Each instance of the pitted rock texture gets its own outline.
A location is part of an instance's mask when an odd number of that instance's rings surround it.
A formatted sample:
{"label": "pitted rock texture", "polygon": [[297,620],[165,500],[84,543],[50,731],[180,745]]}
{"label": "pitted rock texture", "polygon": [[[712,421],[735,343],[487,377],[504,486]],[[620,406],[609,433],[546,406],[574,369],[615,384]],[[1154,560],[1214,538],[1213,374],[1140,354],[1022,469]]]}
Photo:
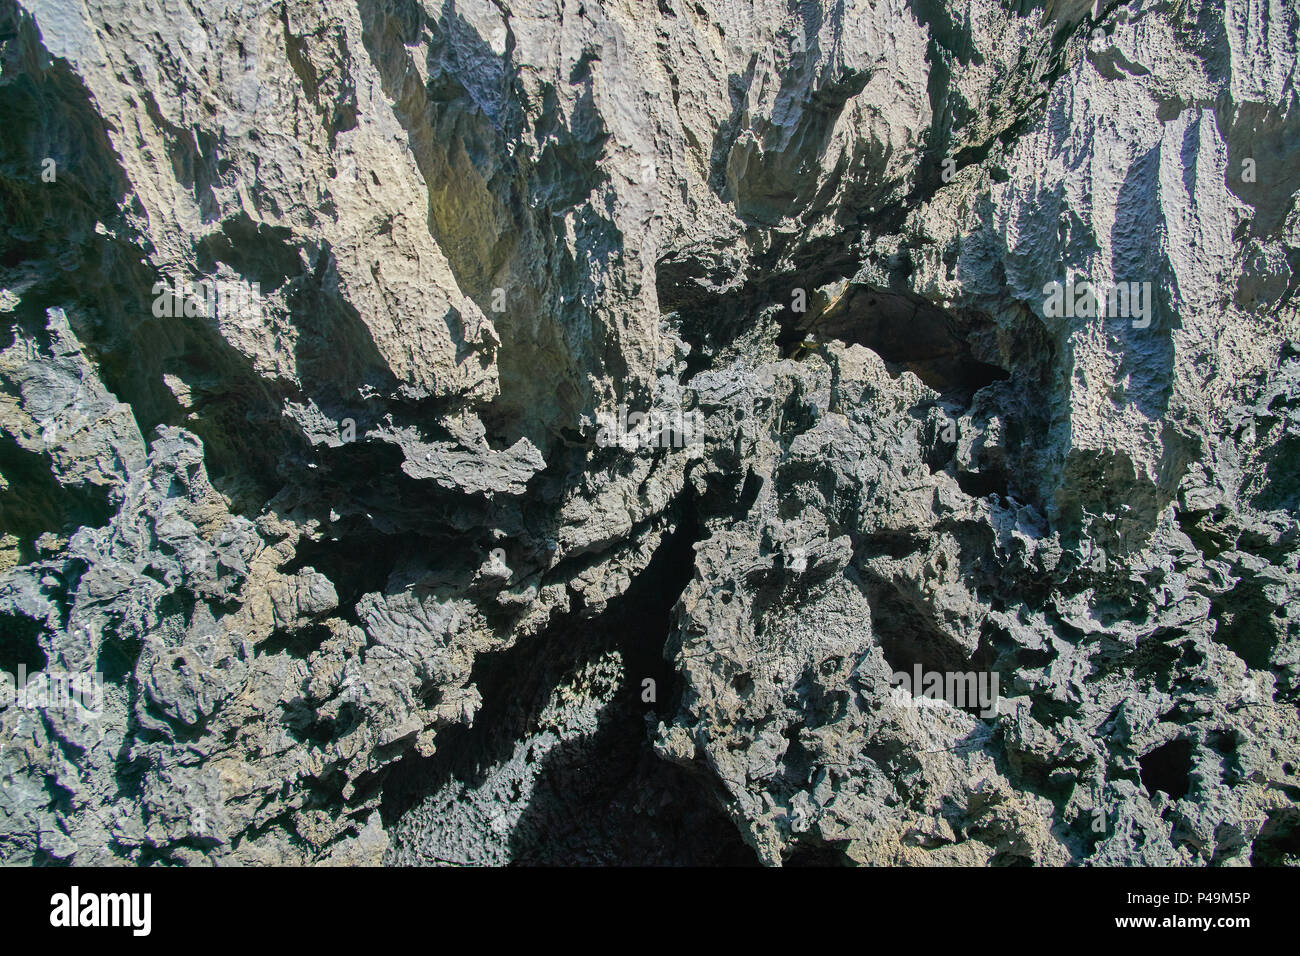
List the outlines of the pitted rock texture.
{"label": "pitted rock texture", "polygon": [[[208,0],[0,0],[0,861],[36,864],[486,864],[1267,865],[1300,863],[1300,310],[1300,10],[1288,3],[881,0]],[[995,710],[899,697],[893,675],[917,670],[998,681]],[[1051,307],[1051,282],[1147,287],[1140,314]],[[101,674],[95,708],[36,704],[20,677]],[[700,427],[687,441],[605,441],[601,424],[689,413]]]}

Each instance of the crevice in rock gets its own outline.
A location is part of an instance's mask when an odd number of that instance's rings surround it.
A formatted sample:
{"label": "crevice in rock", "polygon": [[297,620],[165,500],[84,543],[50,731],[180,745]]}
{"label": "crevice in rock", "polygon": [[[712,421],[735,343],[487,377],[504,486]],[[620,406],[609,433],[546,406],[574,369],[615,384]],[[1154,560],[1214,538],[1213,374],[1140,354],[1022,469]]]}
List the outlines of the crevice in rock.
{"label": "crevice in rock", "polygon": [[105,490],[88,484],[75,486],[60,484],[53,474],[49,460],[42,455],[24,450],[8,435],[0,434],[0,516],[0,532],[8,532],[18,536],[20,563],[29,563],[38,557],[33,543],[45,533],[66,537],[81,527],[103,528],[110,520],[114,512]]}
{"label": "crevice in rock", "polygon": [[1300,866],[1300,811],[1293,807],[1281,807],[1270,812],[1253,845],[1250,861],[1253,866]]}
{"label": "crevice in rock", "polygon": [[1271,667],[1273,654],[1281,639],[1279,621],[1275,616],[1278,608],[1268,600],[1263,584],[1246,575],[1233,590],[1211,602],[1210,618],[1217,624],[1212,635],[1215,641],[1227,647],[1252,669],[1262,670]]}
{"label": "crevice in rock", "polygon": [[806,835],[800,841],[789,857],[784,859],[782,865],[786,867],[839,867],[852,865],[842,846],[828,843],[818,838]]}
{"label": "crevice in rock", "polygon": [[961,393],[967,396],[996,381],[1009,379],[1010,372],[972,356],[969,340],[978,327],[988,327],[991,323],[972,314],[955,314],[935,306],[919,296],[888,291],[864,284],[850,284],[822,309],[802,315],[789,312],[782,315],[783,332],[778,343],[791,345],[810,336],[821,340],[832,339],[865,346],[880,355],[886,362],[910,371],[941,394]]}
{"label": "crevice in rock", "polygon": [[265,655],[283,653],[305,660],[327,640],[331,633],[328,627],[322,624],[312,624],[305,627],[294,629],[280,628],[268,638],[258,644],[256,653]]}
{"label": "crevice in rock", "polygon": [[[484,699],[471,727],[455,726],[440,733],[438,752],[428,759],[408,754],[384,775],[382,811],[388,829],[398,832],[399,859],[421,860],[417,828],[403,829],[403,817],[448,785],[465,788],[460,802],[490,801],[484,805],[518,814],[508,837],[508,859],[518,863],[753,862],[753,856],[700,780],[655,756],[648,737],[654,722],[676,708],[676,677],[663,652],[673,607],[693,571],[693,545],[700,534],[690,501],[685,498],[670,510],[675,527],[625,593],[592,618],[575,611],[507,650],[480,656],[470,677]],[[588,730],[547,745],[538,723],[547,700],[579,672],[611,656],[618,662],[618,685]],[[490,782],[521,742],[532,739],[538,757],[526,757],[532,789],[523,807],[491,803]],[[655,702],[642,701],[643,680],[654,680]]]}
{"label": "crevice in rock", "polygon": [[910,599],[897,585],[881,580],[869,571],[862,576],[867,583],[866,593],[872,609],[873,628],[887,662],[894,672],[912,673],[914,667],[919,664],[924,672],[968,671],[972,664],[964,649],[941,632],[920,599]]}

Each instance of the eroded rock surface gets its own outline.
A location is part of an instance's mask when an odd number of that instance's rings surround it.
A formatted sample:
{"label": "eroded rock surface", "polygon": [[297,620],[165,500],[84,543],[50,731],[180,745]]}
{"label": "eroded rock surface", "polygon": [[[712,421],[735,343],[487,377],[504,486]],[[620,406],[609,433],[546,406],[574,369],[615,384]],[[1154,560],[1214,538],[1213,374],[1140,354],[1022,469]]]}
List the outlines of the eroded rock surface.
{"label": "eroded rock surface", "polygon": [[[0,860],[19,863],[451,863],[1268,864],[1300,862],[1300,311],[1300,10],[1286,2],[961,3],[938,0],[510,0],[212,0],[0,0]],[[897,673],[963,675],[997,692],[991,707],[898,694]],[[61,706],[33,691],[93,672],[98,693]],[[1080,280],[1133,293],[1099,313],[1069,295]]]}

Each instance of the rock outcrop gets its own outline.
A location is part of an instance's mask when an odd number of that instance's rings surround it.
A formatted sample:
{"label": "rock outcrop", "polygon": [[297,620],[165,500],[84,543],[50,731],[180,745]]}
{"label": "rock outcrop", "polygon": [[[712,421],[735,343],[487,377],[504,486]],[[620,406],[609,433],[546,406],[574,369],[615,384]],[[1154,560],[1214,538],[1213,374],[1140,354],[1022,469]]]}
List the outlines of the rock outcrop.
{"label": "rock outcrop", "polygon": [[[503,863],[1234,865],[1300,863],[1300,92],[1300,9],[1274,3],[882,0],[518,0],[0,1],[0,861],[32,864]],[[928,692],[901,677],[935,675],[946,691]]]}

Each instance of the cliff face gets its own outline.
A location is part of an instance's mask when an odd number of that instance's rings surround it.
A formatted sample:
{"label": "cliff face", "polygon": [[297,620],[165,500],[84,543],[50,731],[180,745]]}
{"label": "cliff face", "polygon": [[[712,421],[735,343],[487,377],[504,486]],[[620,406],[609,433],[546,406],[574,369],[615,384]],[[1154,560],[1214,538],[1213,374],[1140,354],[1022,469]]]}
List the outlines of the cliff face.
{"label": "cliff face", "polygon": [[[330,0],[0,1],[0,859],[21,863],[458,862],[1268,864],[1300,857],[1300,403],[1299,10],[1289,3],[822,0]],[[93,693],[56,700],[59,679],[94,673]]]}

